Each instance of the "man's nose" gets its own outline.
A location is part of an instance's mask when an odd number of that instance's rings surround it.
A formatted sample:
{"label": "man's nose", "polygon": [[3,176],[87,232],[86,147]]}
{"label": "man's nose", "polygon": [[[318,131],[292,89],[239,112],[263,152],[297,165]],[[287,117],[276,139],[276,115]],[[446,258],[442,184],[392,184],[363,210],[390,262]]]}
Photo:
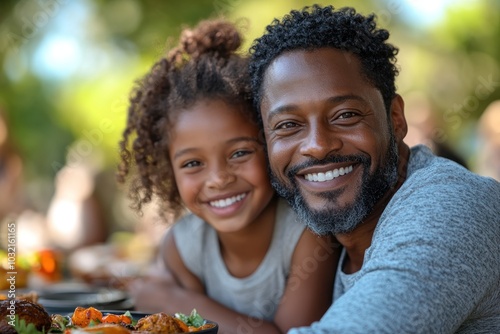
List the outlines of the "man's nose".
{"label": "man's nose", "polygon": [[328,156],[331,152],[339,150],[342,146],[342,142],[330,125],[325,122],[319,122],[310,126],[306,135],[303,140],[300,151],[302,155],[313,157],[319,160],[323,159]]}

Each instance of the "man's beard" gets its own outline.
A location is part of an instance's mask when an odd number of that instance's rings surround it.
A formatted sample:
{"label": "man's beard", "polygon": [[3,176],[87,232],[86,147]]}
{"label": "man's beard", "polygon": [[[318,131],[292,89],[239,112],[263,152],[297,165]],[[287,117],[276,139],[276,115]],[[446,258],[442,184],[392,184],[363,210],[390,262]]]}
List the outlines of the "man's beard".
{"label": "man's beard", "polygon": [[[316,159],[292,168],[286,174],[291,184],[289,188],[281,182],[271,170],[271,182],[278,194],[287,200],[302,221],[315,233],[320,235],[349,233],[359,226],[372,210],[376,204],[396,183],[398,176],[398,148],[393,134],[391,134],[390,145],[385,158],[385,165],[370,175],[371,158],[365,155],[331,156],[321,160]],[[308,206],[297,184],[295,177],[297,171],[307,167],[341,162],[349,162],[360,163],[363,167],[362,185],[358,190],[358,194],[353,203],[344,207],[326,207],[322,210],[314,210]],[[319,196],[333,203],[339,197],[341,190],[322,192]]]}

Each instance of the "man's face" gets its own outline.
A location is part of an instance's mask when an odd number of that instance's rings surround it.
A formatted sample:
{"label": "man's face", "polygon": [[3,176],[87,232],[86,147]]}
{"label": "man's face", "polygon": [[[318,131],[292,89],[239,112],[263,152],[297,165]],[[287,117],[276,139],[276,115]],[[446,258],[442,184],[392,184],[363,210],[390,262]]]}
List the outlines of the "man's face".
{"label": "man's face", "polygon": [[390,125],[381,94],[362,74],[359,60],[353,55],[331,48],[324,48],[311,51],[294,51],[285,53],[276,58],[265,72],[261,109],[268,150],[273,185],[281,196],[285,197],[311,229],[319,234],[334,233],[348,233],[358,226],[370,213],[375,205],[396,182],[398,156],[396,139]]}

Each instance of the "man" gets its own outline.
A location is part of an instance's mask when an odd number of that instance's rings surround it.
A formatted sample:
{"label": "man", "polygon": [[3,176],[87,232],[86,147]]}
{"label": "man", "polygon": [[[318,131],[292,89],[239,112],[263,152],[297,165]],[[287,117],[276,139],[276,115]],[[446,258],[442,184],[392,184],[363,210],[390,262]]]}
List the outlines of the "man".
{"label": "man", "polygon": [[403,141],[407,131],[403,98],[396,93],[395,86],[397,48],[387,43],[389,32],[376,27],[373,16],[364,17],[351,9],[335,10],[331,7],[314,6],[293,12],[267,26],[267,32],[252,45],[250,70],[257,108],[261,114],[274,186],[291,204],[310,228],[320,234],[333,233],[344,247],[335,282],[334,303],[321,320],[306,328],[292,329],[292,333],[500,333],[500,183],[474,174],[452,161],[434,156],[426,146],[408,147]]}

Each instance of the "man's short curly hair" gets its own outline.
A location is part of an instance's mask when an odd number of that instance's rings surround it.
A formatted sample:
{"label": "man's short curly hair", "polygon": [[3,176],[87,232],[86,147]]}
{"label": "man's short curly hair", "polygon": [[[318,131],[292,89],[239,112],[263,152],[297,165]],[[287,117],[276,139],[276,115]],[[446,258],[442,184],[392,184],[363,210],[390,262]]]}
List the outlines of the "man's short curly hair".
{"label": "man's short curly hair", "polygon": [[368,81],[372,84],[381,92],[388,113],[390,109],[390,104],[396,93],[395,78],[398,74],[396,63],[397,48],[386,42],[389,37],[389,32],[384,29],[377,29],[374,14],[366,16],[357,13],[355,9],[347,7],[335,10],[333,6],[322,7],[317,4],[310,7],[304,7],[301,11],[293,10],[281,20],[276,19],[266,27],[266,33],[261,37],[255,40],[251,48],[250,73],[255,107],[259,111],[262,98],[263,78],[266,70],[273,60],[287,51],[300,50],[312,50],[327,47],[335,48],[356,56],[361,62],[362,70]]}

